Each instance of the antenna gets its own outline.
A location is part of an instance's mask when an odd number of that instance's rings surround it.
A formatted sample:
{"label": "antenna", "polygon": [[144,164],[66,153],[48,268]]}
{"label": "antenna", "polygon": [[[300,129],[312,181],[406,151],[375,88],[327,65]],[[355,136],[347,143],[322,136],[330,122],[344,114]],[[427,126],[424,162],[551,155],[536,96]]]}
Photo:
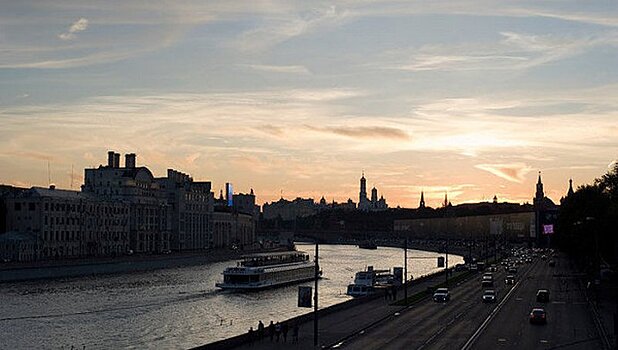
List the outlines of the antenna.
{"label": "antenna", "polygon": [[50,163],[49,159],[47,162],[48,181],[48,187],[50,186],[51,182],[50,164]]}
{"label": "antenna", "polygon": [[73,174],[74,169],[73,164],[71,164],[71,168],[70,183],[70,188],[73,189],[73,178],[74,172]]}

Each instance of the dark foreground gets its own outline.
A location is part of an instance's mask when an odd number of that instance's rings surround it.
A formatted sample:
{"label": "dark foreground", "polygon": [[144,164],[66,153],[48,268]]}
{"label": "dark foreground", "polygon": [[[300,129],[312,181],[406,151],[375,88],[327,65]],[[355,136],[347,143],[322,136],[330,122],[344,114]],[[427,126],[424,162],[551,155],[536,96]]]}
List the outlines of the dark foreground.
{"label": "dark foreground", "polygon": [[[406,308],[390,304],[381,298],[340,311],[323,317],[320,323],[320,347],[355,349],[538,349],[603,349],[603,344],[598,332],[585,291],[586,287],[567,259],[557,255],[554,259],[557,265],[551,268],[546,261],[538,258],[531,263],[519,266],[515,285],[505,285],[504,278],[506,274],[501,266],[494,273],[498,300],[493,303],[482,303],[481,298],[480,273],[456,286],[451,285],[451,302],[439,304],[427,299]],[[286,349],[292,347],[290,333],[286,342],[266,339],[239,346],[240,349]],[[298,343],[293,344],[294,348],[313,349],[313,322],[301,323]],[[530,325],[528,316],[533,306],[543,306],[547,311],[547,325]],[[551,291],[550,301],[544,303],[536,302],[536,290],[545,287]],[[410,294],[428,287],[425,285],[416,285]]]}

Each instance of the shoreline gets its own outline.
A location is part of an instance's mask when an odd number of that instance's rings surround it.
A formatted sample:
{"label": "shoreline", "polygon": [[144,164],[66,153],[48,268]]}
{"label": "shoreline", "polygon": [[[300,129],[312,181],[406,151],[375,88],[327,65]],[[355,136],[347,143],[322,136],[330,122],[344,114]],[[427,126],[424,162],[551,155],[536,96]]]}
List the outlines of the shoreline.
{"label": "shoreline", "polygon": [[233,251],[226,249],[221,249],[206,251],[181,253],[165,255],[147,255],[125,256],[118,258],[83,259],[77,260],[47,261],[34,264],[33,263],[4,265],[0,265],[0,283],[18,282],[79,277],[98,275],[109,275],[127,273],[148,271],[186,266],[194,266],[209,263],[238,259],[245,255],[256,253],[273,252],[285,250],[285,248],[278,247],[264,249],[241,251]]}

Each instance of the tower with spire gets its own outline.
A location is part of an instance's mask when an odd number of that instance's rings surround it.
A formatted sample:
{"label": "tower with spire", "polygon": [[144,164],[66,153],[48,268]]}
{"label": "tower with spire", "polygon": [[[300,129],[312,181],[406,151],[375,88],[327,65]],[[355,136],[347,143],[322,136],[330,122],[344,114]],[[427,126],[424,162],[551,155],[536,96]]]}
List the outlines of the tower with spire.
{"label": "tower with spire", "polygon": [[543,201],[541,200],[545,197],[544,192],[543,185],[541,177],[541,173],[539,170],[538,180],[536,186],[535,202],[536,201]]}
{"label": "tower with spire", "polygon": [[567,196],[570,196],[574,194],[573,185],[573,180],[571,179],[569,179],[569,188],[567,194]]}
{"label": "tower with spire", "polygon": [[421,209],[425,208],[425,204],[424,193],[425,192],[421,191],[420,203],[419,204],[419,209]]}

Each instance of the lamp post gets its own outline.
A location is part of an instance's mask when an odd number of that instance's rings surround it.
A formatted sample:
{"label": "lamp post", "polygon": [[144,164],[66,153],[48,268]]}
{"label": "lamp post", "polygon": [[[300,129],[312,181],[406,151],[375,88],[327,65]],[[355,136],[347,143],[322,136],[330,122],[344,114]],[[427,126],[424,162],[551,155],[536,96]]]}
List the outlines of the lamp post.
{"label": "lamp post", "polygon": [[318,346],[318,289],[319,269],[319,265],[318,260],[319,256],[318,254],[319,246],[318,241],[316,238],[315,247],[315,268],[314,289],[315,287],[314,294],[314,346]]}

